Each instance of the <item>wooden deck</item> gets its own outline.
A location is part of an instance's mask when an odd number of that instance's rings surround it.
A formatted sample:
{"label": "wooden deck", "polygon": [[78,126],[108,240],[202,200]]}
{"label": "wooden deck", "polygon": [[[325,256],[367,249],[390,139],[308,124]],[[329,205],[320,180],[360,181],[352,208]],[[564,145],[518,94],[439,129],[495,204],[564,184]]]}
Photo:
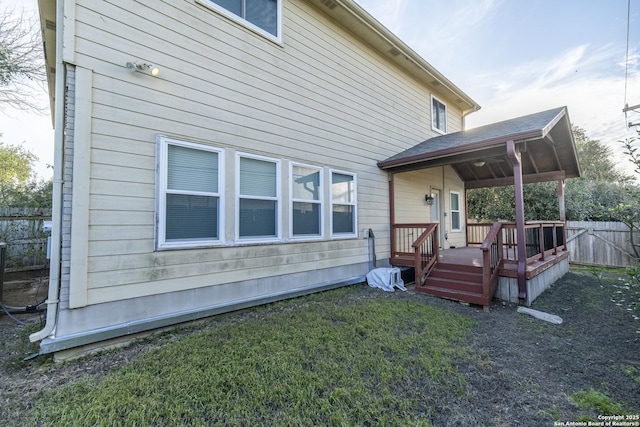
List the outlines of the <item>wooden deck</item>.
{"label": "wooden deck", "polygon": [[[425,293],[443,298],[466,302],[488,308],[494,295],[484,295],[482,286],[483,252],[479,247],[468,246],[460,248],[440,250],[437,262],[422,285],[416,282],[416,291]],[[561,251],[557,254],[547,255],[544,260],[538,260],[530,261],[526,267],[526,279],[530,280],[550,267],[569,257],[569,251]],[[503,264],[499,269],[498,276],[517,278],[517,264],[513,256],[509,257],[505,249],[505,259]],[[412,259],[407,257],[396,259],[398,265],[412,266]]]}
{"label": "wooden deck", "polygon": [[514,223],[502,222],[467,225],[468,247],[445,249],[439,249],[437,235],[437,224],[393,224],[392,229],[392,247],[390,261],[392,265],[413,267],[415,274],[415,287],[416,291],[451,299],[482,305],[488,308],[500,282],[500,277],[517,278],[518,298],[522,300],[527,298],[527,281],[535,277],[547,269],[569,257],[567,248],[564,222],[554,221],[547,222],[535,221],[525,224],[525,233],[519,236]]}
{"label": "wooden deck", "polygon": [[[468,246],[463,248],[445,249],[440,251],[439,262],[449,264],[464,266],[482,267],[482,250],[478,247]],[[557,254],[547,255],[544,260],[540,260],[530,261],[526,267],[526,278],[529,280],[548,268],[565,259],[570,255],[568,251],[561,251]],[[505,261],[503,266],[499,270],[500,277],[517,277],[517,264],[512,250],[505,250]]]}
{"label": "wooden deck", "polygon": [[440,253],[439,261],[444,263],[465,266],[483,267],[482,258],[482,250],[478,247],[467,246],[467,247],[440,250],[439,255]]}

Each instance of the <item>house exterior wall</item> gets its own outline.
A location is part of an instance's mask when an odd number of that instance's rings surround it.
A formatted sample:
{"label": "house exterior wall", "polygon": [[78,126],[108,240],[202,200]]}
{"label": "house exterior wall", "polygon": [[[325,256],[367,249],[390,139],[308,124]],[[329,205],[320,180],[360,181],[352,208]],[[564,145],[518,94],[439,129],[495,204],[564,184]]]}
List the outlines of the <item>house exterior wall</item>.
{"label": "house exterior wall", "polygon": [[[370,255],[363,230],[375,230],[377,259],[389,258],[389,209],[387,173],[377,169],[377,162],[437,134],[431,127],[431,94],[447,103],[448,132],[462,130],[463,117],[453,101],[402,72],[398,68],[304,0],[284,0],[282,43],[273,42],[195,1],[146,0],[131,2],[77,0],[68,15],[76,19],[63,57],[73,62],[76,78],[74,117],[70,117],[75,137],[67,155],[72,184],[65,188],[65,212],[72,216],[62,241],[70,244],[61,294],[66,299],[61,306],[55,337],[59,338],[133,322],[268,297],[336,283],[350,283],[366,274]],[[223,149],[225,171],[223,244],[215,247],[160,251],[156,248],[158,135]],[[357,235],[347,239],[332,238],[329,229],[330,205],[326,200],[323,207],[324,235],[318,240],[294,241],[289,234],[289,185],[287,171],[291,161],[321,167],[326,181],[331,169],[357,174]],[[277,243],[244,244],[235,238],[235,154],[240,152],[276,158],[282,163],[281,238]],[[161,68],[157,78],[125,68],[128,61],[149,62]],[[451,170],[444,171],[451,188],[459,188]]]}
{"label": "house exterior wall", "polygon": [[450,166],[399,173],[394,175],[395,222],[399,224],[406,223],[427,223],[432,222],[432,210],[437,207],[425,204],[425,195],[430,194],[434,191],[439,191],[442,195],[442,203],[438,217],[444,219],[444,233],[440,233],[441,238],[446,235],[443,247],[447,248],[451,246],[459,247],[466,246],[466,235],[464,202],[461,206],[462,229],[454,232],[451,227],[451,214],[450,195],[451,191],[458,192],[464,198],[464,183]]}

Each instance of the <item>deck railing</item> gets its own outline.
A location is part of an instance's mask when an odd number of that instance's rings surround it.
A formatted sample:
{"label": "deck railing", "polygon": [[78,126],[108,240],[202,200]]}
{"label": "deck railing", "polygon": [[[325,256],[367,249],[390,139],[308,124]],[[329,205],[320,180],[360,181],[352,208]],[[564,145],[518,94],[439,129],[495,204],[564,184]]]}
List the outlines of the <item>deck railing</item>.
{"label": "deck railing", "polygon": [[423,285],[430,271],[438,260],[439,254],[439,249],[437,229],[437,224],[430,224],[426,229],[412,245],[414,249],[414,261],[415,281],[421,286]]}
{"label": "deck railing", "polygon": [[489,230],[480,246],[483,253],[482,260],[483,258],[483,296],[490,300],[495,293],[499,278],[499,269],[503,266],[505,254],[503,237],[504,235],[503,223],[497,222],[490,226]]}
{"label": "deck railing", "polygon": [[[551,255],[557,255],[559,251],[566,250],[565,225],[563,221],[533,221],[525,223],[525,237],[524,241],[527,265],[537,261],[543,261]],[[508,223],[504,225],[505,231],[512,237],[513,241],[512,250],[508,251],[507,262],[514,263],[518,261],[516,248],[519,240],[517,234],[515,223]]]}
{"label": "deck railing", "polygon": [[391,248],[391,263],[399,265],[413,265],[414,254],[415,252],[413,245],[417,240],[432,224],[424,223],[408,223],[406,224],[396,224],[392,225]]}
{"label": "deck railing", "polygon": [[[523,264],[530,264],[558,254],[561,250],[566,250],[565,224],[561,221],[535,221],[525,223],[524,238],[520,240],[515,223],[507,222],[497,222],[493,224],[467,224],[467,246],[479,246],[482,251],[483,296],[490,300],[497,288],[500,273],[507,264],[519,264],[518,275]],[[414,266],[416,285],[422,286],[431,269],[435,266],[439,258],[438,223],[392,225],[391,248],[391,264],[396,265]],[[526,253],[525,259],[519,260],[517,247],[520,242],[525,245]]]}
{"label": "deck railing", "polygon": [[490,230],[493,224],[491,223],[475,223],[466,225],[467,237],[467,246],[477,246],[481,245],[484,241]]}
{"label": "deck railing", "polygon": [[[526,260],[528,264],[539,260],[543,260],[550,255],[557,255],[559,251],[566,250],[565,224],[561,221],[530,221],[525,224],[525,235],[524,242],[526,250]],[[506,263],[515,263],[518,259],[517,248],[519,239],[517,233],[516,224],[511,222],[500,222],[503,245],[504,257]],[[494,224],[481,223],[479,224],[467,224],[468,246],[482,245],[485,242],[479,240],[481,235],[487,236],[489,232]]]}
{"label": "deck railing", "polygon": [[416,283],[425,277],[439,258],[438,223],[412,223],[410,224],[396,224],[392,226],[392,232],[391,247],[392,251],[390,260],[393,265],[402,265],[414,267]]}

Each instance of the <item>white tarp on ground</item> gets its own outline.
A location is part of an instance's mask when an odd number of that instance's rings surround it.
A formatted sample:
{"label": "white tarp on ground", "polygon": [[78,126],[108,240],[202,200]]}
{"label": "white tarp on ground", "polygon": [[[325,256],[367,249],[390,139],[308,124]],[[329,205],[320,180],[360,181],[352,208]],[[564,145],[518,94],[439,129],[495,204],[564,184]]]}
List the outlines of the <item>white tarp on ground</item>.
{"label": "white tarp on ground", "polygon": [[367,282],[370,287],[376,287],[388,292],[393,292],[395,287],[404,291],[408,290],[404,287],[404,283],[401,277],[401,273],[399,268],[377,268],[370,271],[366,276]]}

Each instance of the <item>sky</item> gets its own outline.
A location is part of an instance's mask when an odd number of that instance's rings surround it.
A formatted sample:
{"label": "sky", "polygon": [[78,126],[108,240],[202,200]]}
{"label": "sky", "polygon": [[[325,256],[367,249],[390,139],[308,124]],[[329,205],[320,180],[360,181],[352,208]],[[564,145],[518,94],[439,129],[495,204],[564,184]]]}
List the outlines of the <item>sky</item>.
{"label": "sky", "polygon": [[[588,136],[609,146],[619,167],[630,171],[630,163],[623,155],[619,140],[639,136],[634,129],[628,129],[627,122],[640,122],[640,113],[628,113],[626,120],[622,110],[627,102],[631,106],[640,105],[640,0],[630,0],[631,13],[628,58],[627,62],[627,16],[628,0],[355,0],[366,10],[451,81],[482,106],[481,110],[467,116],[467,129],[561,106],[567,106],[572,123],[586,130]],[[52,170],[45,165],[53,163],[53,132],[50,116],[7,111],[0,114],[0,141],[11,144],[23,144],[40,158],[35,171],[43,178],[51,178]],[[35,11],[37,0],[0,0],[0,6],[8,4]],[[44,93],[42,103],[47,103]]]}
{"label": "sky", "polygon": [[[48,109],[44,114],[27,113],[14,110],[5,109],[0,112],[0,141],[12,145],[22,145],[36,155],[39,159],[34,168],[37,175],[43,179],[51,178],[54,170],[46,165],[53,165],[53,154],[54,134],[51,116]],[[27,12],[37,12],[37,0],[0,0],[0,9],[13,8],[18,11],[23,9]],[[44,106],[48,106],[48,94],[44,91],[40,91],[41,97],[35,101]]]}
{"label": "sky", "polygon": [[609,146],[618,166],[631,172],[631,163],[624,156],[620,140],[640,136],[635,130],[627,127],[627,122],[640,123],[640,113],[628,113],[626,120],[623,111],[626,102],[630,106],[640,105],[640,0],[630,0],[629,59],[627,63],[627,32],[628,0],[356,0],[360,5],[481,106],[481,111],[467,115],[467,129],[565,105],[572,123],[586,130],[587,136]]}

